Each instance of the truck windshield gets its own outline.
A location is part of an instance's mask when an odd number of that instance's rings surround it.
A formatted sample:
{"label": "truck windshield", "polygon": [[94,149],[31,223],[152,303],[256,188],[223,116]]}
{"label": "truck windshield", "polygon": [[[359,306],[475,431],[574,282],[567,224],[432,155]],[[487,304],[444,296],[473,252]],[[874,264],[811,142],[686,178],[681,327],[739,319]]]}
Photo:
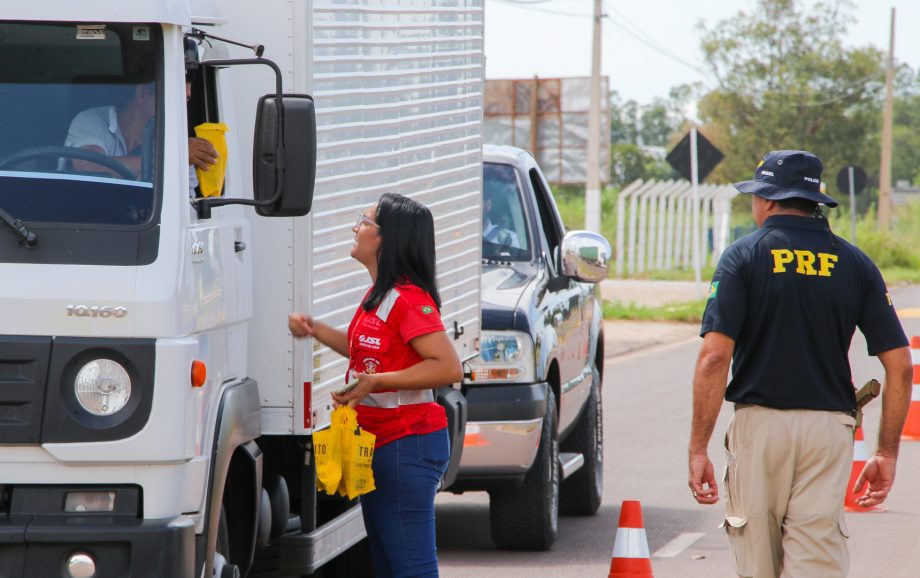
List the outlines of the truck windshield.
{"label": "truck windshield", "polygon": [[484,163],[483,202],[483,242],[482,253],[483,259],[506,261],[531,261],[531,250],[526,217],[522,203],[521,190],[515,168],[509,165],[494,163]]}
{"label": "truck windshield", "polygon": [[24,221],[113,225],[142,225],[152,219],[155,203],[159,94],[158,71],[162,53],[160,28],[145,24],[64,24],[0,22],[0,147],[0,207]]}

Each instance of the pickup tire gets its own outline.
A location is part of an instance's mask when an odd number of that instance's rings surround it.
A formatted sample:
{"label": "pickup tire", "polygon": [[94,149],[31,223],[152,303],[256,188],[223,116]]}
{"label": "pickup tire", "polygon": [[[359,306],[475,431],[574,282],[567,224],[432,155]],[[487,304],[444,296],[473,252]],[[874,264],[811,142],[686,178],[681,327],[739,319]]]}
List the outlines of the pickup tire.
{"label": "pickup tire", "polygon": [[601,375],[595,363],[592,369],[593,379],[591,390],[581,417],[572,432],[562,445],[564,451],[580,453],[584,458],[584,465],[562,483],[560,495],[560,512],[567,515],[589,516],[595,514],[601,505],[603,485],[603,422],[602,403],[600,395],[600,383]]}
{"label": "pickup tire", "polygon": [[522,487],[490,491],[490,527],[492,540],[498,548],[514,550],[548,550],[558,535],[559,492],[560,484],[559,447],[556,423],[556,405],[552,390],[547,390],[546,412],[543,420],[540,443],[533,465],[526,475]]}

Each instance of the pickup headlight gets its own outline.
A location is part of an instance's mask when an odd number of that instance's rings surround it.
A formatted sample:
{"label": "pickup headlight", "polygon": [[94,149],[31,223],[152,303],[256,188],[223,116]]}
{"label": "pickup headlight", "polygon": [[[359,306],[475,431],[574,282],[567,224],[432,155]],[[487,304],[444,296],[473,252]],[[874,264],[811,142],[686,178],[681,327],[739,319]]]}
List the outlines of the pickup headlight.
{"label": "pickup headlight", "polygon": [[74,391],[79,404],[87,411],[93,415],[102,416],[112,415],[124,408],[131,396],[131,380],[129,374],[122,365],[115,361],[108,359],[96,359],[84,365],[77,374],[74,383]]}
{"label": "pickup headlight", "polygon": [[519,382],[526,383],[533,382],[535,378],[535,368],[533,343],[531,338],[528,334],[510,331],[483,331],[480,336],[479,343],[479,355],[468,362],[470,381],[476,383],[502,383]]}

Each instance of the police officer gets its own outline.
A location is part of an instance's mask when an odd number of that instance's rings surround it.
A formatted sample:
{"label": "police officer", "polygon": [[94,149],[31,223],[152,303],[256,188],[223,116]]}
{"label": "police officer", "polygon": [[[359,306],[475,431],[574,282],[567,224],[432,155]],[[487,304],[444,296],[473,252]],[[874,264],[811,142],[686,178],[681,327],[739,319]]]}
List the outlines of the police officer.
{"label": "police officer", "polygon": [[[736,406],[725,440],[727,462],[722,483],[726,497],[726,528],[739,576],[758,578],[830,578],[847,576],[848,560],[843,504],[851,467],[856,406],[848,353],[855,327],[865,335],[870,355],[878,356],[885,370],[884,398],[877,450],[857,479],[858,504],[869,507],[885,500],[893,482],[901,429],[910,403],[911,363],[907,340],[878,269],[861,250],[834,235],[817,205],[837,206],[835,200],[820,192],[822,162],[806,151],[774,151],[767,154],[754,171],[754,179],[734,184],[740,192],[752,194],[752,212],[760,230],[733,243],[723,254],[713,278],[700,332],[704,339],[696,366],[693,388],[693,413],[689,452],[689,487],[699,504],[715,504],[720,497],[707,447],[724,398]],[[733,376],[726,389],[730,362]]]}

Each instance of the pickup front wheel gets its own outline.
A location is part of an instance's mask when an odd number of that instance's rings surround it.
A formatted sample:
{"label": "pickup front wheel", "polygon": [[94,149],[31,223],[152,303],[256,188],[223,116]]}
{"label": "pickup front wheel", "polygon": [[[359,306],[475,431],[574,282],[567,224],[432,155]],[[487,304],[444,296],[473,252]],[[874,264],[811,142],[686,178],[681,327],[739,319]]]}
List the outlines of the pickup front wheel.
{"label": "pickup front wheel", "polygon": [[490,492],[490,523],[492,540],[498,548],[517,550],[548,550],[558,535],[559,487],[560,483],[559,446],[556,428],[556,407],[553,390],[547,390],[546,412],[543,420],[540,443],[534,463],[526,475],[522,487],[508,490],[494,490]]}

